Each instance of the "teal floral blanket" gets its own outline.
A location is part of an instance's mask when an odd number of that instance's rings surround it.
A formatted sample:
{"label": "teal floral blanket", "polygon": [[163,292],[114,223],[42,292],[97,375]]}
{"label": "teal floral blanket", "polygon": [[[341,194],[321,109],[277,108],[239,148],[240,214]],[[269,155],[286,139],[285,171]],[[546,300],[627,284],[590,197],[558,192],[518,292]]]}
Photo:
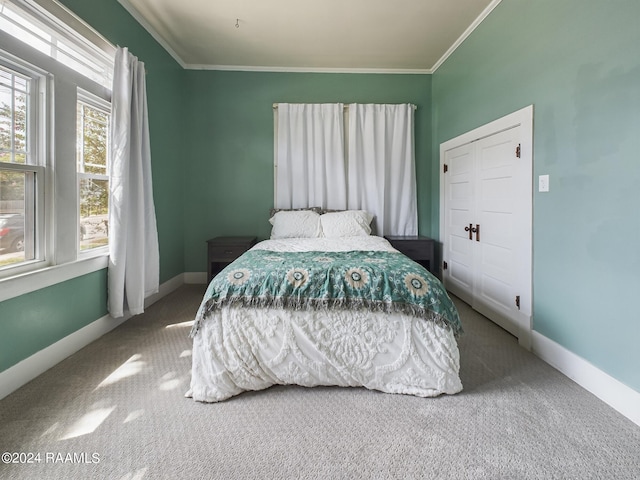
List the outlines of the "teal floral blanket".
{"label": "teal floral blanket", "polygon": [[196,335],[200,322],[208,313],[225,306],[270,307],[299,310],[333,308],[358,309],[390,313],[402,313],[435,322],[451,330],[457,336],[463,332],[457,311],[440,281],[419,264],[399,252],[367,251],[329,252],[275,252],[263,250],[252,250],[247,252],[219,273],[211,282],[206,293],[204,306],[194,324],[191,335]]}

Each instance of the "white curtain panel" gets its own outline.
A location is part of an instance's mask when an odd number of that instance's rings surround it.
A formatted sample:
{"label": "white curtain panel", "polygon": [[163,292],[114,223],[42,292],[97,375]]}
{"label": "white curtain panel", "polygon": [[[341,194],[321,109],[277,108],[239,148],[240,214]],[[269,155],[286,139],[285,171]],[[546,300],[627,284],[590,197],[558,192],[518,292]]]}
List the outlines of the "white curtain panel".
{"label": "white curtain panel", "polygon": [[414,141],[414,110],[412,105],[406,104],[393,105],[373,104],[349,104],[349,122],[348,177],[348,208],[366,210],[375,216],[376,234],[381,235],[417,235],[418,231]]}
{"label": "white curtain panel", "polygon": [[122,317],[126,308],[133,315],[144,312],[144,298],[159,290],[159,253],[155,210],[153,200],[149,132],[144,65],[124,47],[116,50],[112,97],[112,114],[111,145],[109,160],[109,171],[111,202],[109,216],[109,237],[110,253],[108,273],[108,304],[111,317]]}
{"label": "white curtain panel", "polygon": [[345,161],[343,104],[295,104],[279,103],[277,107],[277,158],[275,208],[286,208],[322,207],[332,209],[346,209],[347,195]]}

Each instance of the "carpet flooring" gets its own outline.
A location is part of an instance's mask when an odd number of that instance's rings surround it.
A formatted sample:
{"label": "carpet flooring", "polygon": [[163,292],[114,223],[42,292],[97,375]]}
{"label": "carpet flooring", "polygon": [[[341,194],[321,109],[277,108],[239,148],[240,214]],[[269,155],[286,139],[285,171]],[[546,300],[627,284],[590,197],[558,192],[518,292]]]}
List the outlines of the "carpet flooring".
{"label": "carpet flooring", "polygon": [[190,381],[190,327],[205,287],[185,285],[149,308],[0,401],[0,452],[14,453],[15,463],[0,463],[0,479],[389,479],[640,479],[640,428],[560,373],[519,346],[516,339],[456,299],[465,331],[459,342],[463,393],[426,399],[351,388],[277,386],[263,391],[245,393],[219,404],[201,404],[184,397]]}

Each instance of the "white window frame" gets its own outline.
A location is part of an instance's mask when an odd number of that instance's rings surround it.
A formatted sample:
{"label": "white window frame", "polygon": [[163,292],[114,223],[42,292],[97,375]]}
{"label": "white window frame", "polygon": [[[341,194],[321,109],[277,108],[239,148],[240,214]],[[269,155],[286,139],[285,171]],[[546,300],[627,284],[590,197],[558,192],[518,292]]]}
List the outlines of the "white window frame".
{"label": "white window frame", "polygon": [[47,248],[46,226],[45,222],[48,215],[46,214],[45,187],[49,181],[49,174],[46,155],[48,138],[46,119],[49,114],[48,103],[48,97],[50,86],[46,72],[17,58],[5,54],[0,56],[0,65],[30,79],[31,85],[30,99],[28,109],[29,120],[26,126],[28,132],[27,159],[24,164],[14,163],[0,163],[0,167],[4,170],[25,173],[33,173],[35,177],[35,190],[32,197],[35,211],[34,255],[32,259],[15,264],[0,268],[0,279],[20,274],[32,270],[46,266]]}
{"label": "white window frame", "polygon": [[[44,54],[0,28],[0,57],[11,65],[32,66],[42,75],[43,80],[40,86],[46,92],[40,99],[45,108],[38,115],[38,122],[44,129],[38,148],[43,164],[37,166],[44,179],[39,185],[43,190],[38,196],[39,230],[42,234],[38,255],[41,260],[32,264],[21,264],[0,274],[0,302],[106,268],[108,264],[108,248],[91,249],[91,254],[79,255],[78,236],[79,210],[75,128],[70,129],[69,125],[75,125],[77,94],[79,88],[107,101],[111,100],[111,93],[106,81],[99,82],[88,78],[71,67],[57,61],[54,56]],[[53,28],[66,28],[67,41],[73,37],[69,32],[81,31],[82,35],[75,33],[75,39],[84,42],[84,51],[100,48],[112,65],[115,48],[86,24],[54,0],[11,0],[12,7],[17,5],[32,14],[37,14],[40,22],[48,23]],[[56,18],[50,13],[60,14],[60,18]]]}
{"label": "white window frame", "polygon": [[0,25],[4,25],[7,32],[21,40],[34,45],[36,49],[75,70],[94,81],[108,88],[111,86],[113,70],[112,66],[115,49],[107,40],[64,6],[55,0],[4,0],[0,5]]}

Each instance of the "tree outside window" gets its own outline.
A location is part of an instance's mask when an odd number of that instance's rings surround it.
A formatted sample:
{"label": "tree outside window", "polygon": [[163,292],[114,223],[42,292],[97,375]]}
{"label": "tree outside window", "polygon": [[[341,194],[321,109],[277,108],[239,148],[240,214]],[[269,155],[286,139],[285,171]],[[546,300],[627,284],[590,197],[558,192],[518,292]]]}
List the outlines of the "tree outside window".
{"label": "tree outside window", "polygon": [[80,250],[83,251],[106,246],[108,242],[108,225],[109,185],[107,173],[108,140],[110,113],[105,106],[93,104],[90,99],[80,96],[77,106],[77,149],[79,188],[79,228]]}

